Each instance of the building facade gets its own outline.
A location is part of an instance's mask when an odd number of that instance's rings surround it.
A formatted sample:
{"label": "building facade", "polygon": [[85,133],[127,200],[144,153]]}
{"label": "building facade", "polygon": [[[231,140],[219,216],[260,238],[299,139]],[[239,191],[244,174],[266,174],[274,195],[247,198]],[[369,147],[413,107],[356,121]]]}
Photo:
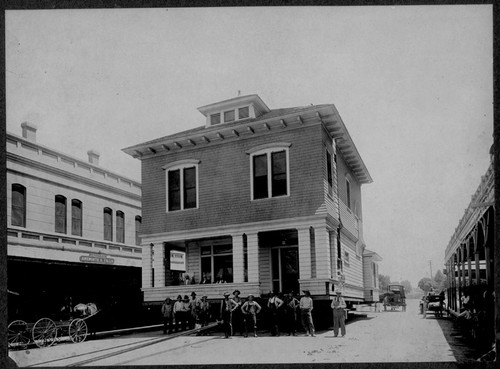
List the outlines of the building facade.
{"label": "building facade", "polygon": [[[271,110],[257,95],[248,95],[204,106],[197,109],[207,118],[204,126],[129,147],[123,151],[142,161],[143,221],[142,244],[143,249],[142,280],[145,303],[158,303],[166,297],[194,292],[218,299],[224,291],[240,290],[243,296],[248,294],[265,295],[271,291],[282,292],[309,290],[315,299],[328,300],[340,288],[350,303],[364,301],[366,296],[364,259],[365,247],[362,224],[361,185],[373,181],[334,105],[321,105]],[[367,286],[378,295],[378,285]],[[375,265],[378,260],[373,252],[370,257]]]}
{"label": "building facade", "polygon": [[483,294],[486,290],[493,291],[494,269],[494,219],[495,215],[494,202],[494,172],[493,167],[491,163],[486,174],[482,176],[480,185],[472,196],[471,201],[457,227],[445,251],[445,263],[448,287],[447,292],[448,305],[455,313],[463,310],[461,296],[465,294]]}
{"label": "building facade", "polygon": [[19,317],[25,319],[35,318],[43,314],[50,315],[59,310],[67,298],[72,297],[73,304],[93,302],[100,308],[121,302],[141,301],[141,249],[138,237],[141,221],[141,184],[98,166],[99,154],[92,150],[88,152],[89,160],[83,161],[36,143],[36,126],[26,122],[22,125],[22,136],[7,133],[7,212],[9,320]]}

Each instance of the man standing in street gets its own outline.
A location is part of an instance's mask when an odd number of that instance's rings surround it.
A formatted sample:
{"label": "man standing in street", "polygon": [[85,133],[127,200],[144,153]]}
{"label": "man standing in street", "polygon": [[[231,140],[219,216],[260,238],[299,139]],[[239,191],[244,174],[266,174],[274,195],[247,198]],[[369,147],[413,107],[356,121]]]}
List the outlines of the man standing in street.
{"label": "man standing in street", "polygon": [[254,337],[257,337],[257,320],[256,316],[261,311],[261,307],[254,299],[253,294],[248,294],[248,301],[245,302],[241,308],[241,310],[245,316],[245,332],[244,337],[248,337],[248,328],[251,324],[251,326],[254,332]]}
{"label": "man standing in street", "polygon": [[346,303],[341,295],[341,291],[337,291],[336,294],[337,295],[332,302],[331,306],[333,310],[333,321],[334,325],[333,329],[335,338],[338,336],[339,327],[340,325],[341,333],[342,337],[344,337],[346,333],[345,324],[345,313]]}
{"label": "man standing in street", "polygon": [[301,318],[302,324],[307,336],[311,336],[315,337],[315,332],[312,317],[313,301],[310,294],[309,290],[304,290],[304,296],[300,299],[299,306],[301,313]]}
{"label": "man standing in street", "polygon": [[221,303],[220,312],[220,318],[223,323],[225,338],[230,338],[232,334],[232,323],[231,325],[232,312],[238,307],[237,303],[233,300],[229,298],[230,294],[227,292],[224,293],[224,298]]}

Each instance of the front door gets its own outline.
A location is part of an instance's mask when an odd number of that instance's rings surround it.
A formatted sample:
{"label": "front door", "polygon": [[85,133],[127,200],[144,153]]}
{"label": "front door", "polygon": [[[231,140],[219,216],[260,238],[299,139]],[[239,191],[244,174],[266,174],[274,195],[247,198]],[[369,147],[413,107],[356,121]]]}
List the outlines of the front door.
{"label": "front door", "polygon": [[292,290],[295,294],[299,292],[299,274],[298,251],[298,247],[278,247],[272,248],[272,269],[273,291],[278,292],[288,293]]}

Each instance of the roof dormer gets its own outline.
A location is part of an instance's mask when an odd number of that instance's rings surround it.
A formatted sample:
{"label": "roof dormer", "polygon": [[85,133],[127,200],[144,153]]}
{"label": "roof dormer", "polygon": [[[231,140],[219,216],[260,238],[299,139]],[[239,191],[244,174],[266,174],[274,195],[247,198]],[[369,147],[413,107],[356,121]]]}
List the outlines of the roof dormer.
{"label": "roof dormer", "polygon": [[246,95],[200,107],[198,109],[206,118],[206,127],[238,121],[248,119],[256,118],[266,113],[270,112],[270,110],[257,94],[252,95]]}

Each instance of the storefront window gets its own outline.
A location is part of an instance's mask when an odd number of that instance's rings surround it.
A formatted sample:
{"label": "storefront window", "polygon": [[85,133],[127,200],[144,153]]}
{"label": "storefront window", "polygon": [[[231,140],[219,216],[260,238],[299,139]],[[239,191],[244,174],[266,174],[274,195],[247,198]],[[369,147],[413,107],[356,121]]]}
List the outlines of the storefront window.
{"label": "storefront window", "polygon": [[201,264],[202,280],[206,281],[205,283],[233,283],[233,275],[232,244],[224,244],[222,245],[209,245],[201,247]]}

